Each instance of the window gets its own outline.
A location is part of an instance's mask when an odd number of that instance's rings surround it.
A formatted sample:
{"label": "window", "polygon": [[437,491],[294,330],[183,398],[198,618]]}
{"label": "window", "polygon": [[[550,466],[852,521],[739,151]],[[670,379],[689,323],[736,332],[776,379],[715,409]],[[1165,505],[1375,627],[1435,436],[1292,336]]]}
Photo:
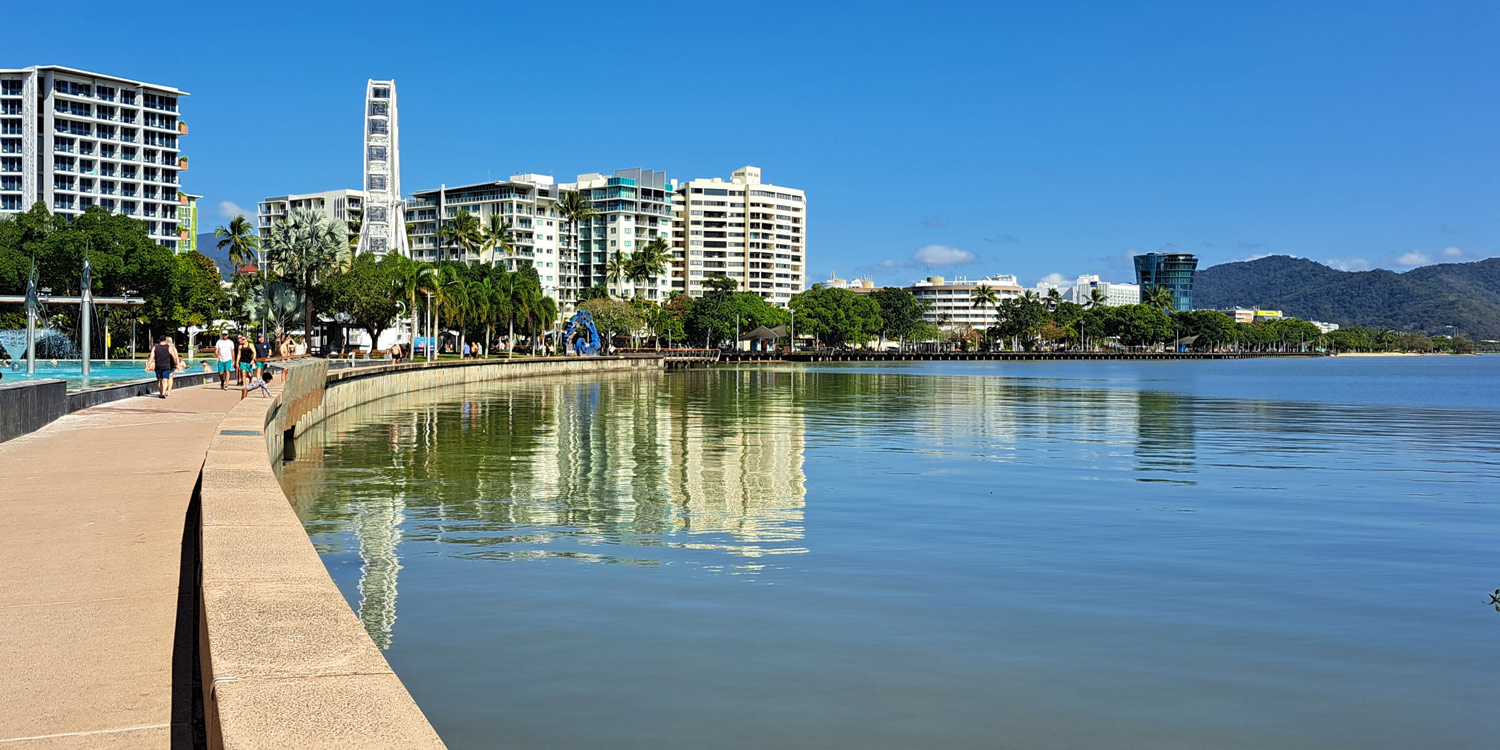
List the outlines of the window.
{"label": "window", "polygon": [[368,189],[372,191],[381,191],[386,190],[386,175],[370,173],[367,178],[368,184]]}
{"label": "window", "polygon": [[369,120],[369,134],[388,134],[388,123],[384,120]]}
{"label": "window", "polygon": [[389,88],[383,87],[375,87],[372,93],[372,97],[378,99],[389,99]]}
{"label": "window", "polygon": [[20,96],[22,93],[22,80],[7,79],[0,82],[0,95],[9,96]]}

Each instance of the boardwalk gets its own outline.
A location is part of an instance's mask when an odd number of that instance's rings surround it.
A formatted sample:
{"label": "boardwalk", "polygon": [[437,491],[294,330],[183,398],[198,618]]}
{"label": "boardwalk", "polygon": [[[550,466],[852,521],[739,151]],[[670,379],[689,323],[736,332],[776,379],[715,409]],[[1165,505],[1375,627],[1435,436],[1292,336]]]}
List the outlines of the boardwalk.
{"label": "boardwalk", "polygon": [[0,748],[187,748],[192,680],[191,639],[195,637],[193,573],[181,565],[187,512],[209,442],[225,412],[239,401],[239,393],[211,386],[180,389],[170,399],[134,398],[82,411],[61,419],[35,433],[0,445],[0,638]]}

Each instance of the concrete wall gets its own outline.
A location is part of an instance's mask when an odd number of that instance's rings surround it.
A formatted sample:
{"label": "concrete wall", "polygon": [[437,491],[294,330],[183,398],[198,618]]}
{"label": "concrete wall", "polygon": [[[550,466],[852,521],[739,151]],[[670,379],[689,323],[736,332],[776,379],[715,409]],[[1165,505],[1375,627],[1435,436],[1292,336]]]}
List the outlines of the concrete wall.
{"label": "concrete wall", "polygon": [[[146,378],[129,382],[68,392],[64,380],[46,379],[0,384],[0,442],[32,432],[69,413],[121,399],[155,393],[155,378]],[[212,373],[194,372],[175,375],[174,384],[183,387],[205,383],[217,376]]]}
{"label": "concrete wall", "polygon": [[0,443],[36,430],[67,413],[66,381],[47,379],[32,381],[0,384]]}
{"label": "concrete wall", "polygon": [[287,424],[288,402],[306,395],[286,392],[273,399],[247,398],[227,414],[209,448],[202,473],[201,510],[200,648],[208,740],[211,748],[443,748],[443,744],[339,592],[277,482],[273,464],[282,454],[282,438],[289,428],[299,432],[332,414],[389,395],[415,390],[520,377],[663,368],[658,358],[551,358],[486,362],[417,363],[331,372],[321,403],[293,425]]}

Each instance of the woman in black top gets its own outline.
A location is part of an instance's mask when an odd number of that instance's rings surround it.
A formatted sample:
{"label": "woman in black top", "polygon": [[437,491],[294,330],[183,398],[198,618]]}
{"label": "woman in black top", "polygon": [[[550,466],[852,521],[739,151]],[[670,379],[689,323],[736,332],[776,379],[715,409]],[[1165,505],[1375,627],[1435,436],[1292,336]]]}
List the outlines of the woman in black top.
{"label": "woman in black top", "polygon": [[238,349],[239,375],[238,384],[244,386],[247,377],[253,377],[254,367],[256,356],[256,349],[248,337],[240,336]]}

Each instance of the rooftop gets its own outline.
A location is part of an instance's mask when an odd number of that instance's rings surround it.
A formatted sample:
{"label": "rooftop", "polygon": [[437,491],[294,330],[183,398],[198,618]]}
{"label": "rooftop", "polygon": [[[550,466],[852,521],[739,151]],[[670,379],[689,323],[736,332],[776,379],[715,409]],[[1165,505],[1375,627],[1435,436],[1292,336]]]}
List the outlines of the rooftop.
{"label": "rooftop", "polygon": [[112,81],[171,93],[177,96],[191,96],[188,92],[172,87],[140,81],[132,79],[62,66],[50,65],[41,65],[18,69],[0,69],[0,73],[28,73],[49,70],[68,74]]}

